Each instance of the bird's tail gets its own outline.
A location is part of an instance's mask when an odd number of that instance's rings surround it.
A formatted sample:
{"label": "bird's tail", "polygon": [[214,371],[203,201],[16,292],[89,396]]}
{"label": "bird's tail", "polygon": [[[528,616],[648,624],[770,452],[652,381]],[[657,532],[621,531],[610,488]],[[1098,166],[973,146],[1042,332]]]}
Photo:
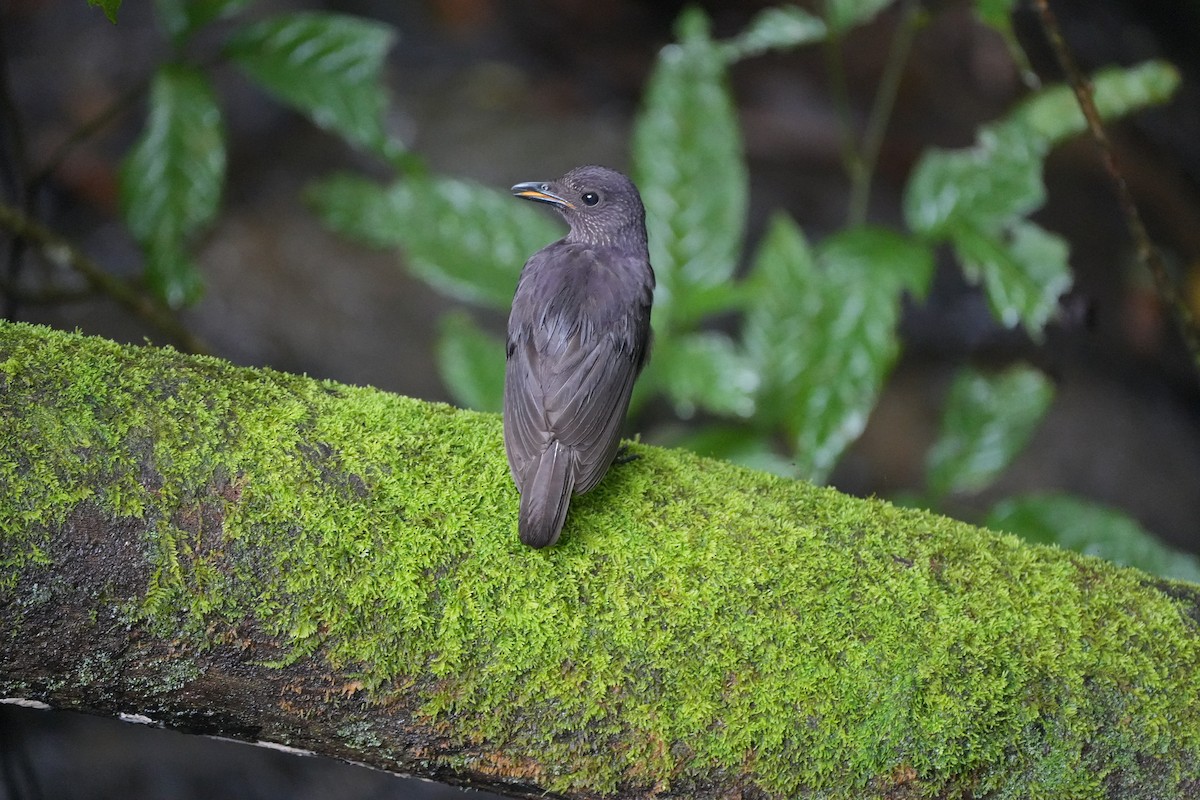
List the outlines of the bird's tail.
{"label": "bird's tail", "polygon": [[526,482],[521,494],[518,521],[519,537],[524,544],[534,548],[540,548],[555,544],[563,527],[574,485],[573,453],[571,448],[554,439],[541,455],[530,479]]}

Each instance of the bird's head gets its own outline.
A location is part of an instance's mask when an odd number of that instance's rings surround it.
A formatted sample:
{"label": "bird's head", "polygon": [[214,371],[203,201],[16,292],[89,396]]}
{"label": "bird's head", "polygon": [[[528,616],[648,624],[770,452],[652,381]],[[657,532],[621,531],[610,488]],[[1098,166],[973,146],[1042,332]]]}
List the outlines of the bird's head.
{"label": "bird's head", "polygon": [[600,245],[646,246],[645,214],[638,190],[630,179],[621,173],[605,167],[591,165],[575,168],[555,181],[519,183],[511,188],[515,196],[553,205],[564,217],[572,230],[567,239]]}

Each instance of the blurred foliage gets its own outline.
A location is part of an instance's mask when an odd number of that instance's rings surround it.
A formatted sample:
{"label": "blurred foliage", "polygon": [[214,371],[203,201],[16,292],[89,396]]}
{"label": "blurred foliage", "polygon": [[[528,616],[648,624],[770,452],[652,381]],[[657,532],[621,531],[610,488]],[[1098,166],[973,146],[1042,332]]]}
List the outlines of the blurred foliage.
{"label": "blurred foliage", "polygon": [[1084,501],[1072,496],[1057,494],[1033,494],[1005,500],[995,506],[985,521],[988,527],[1017,534],[1030,541],[1057,545],[1171,578],[1200,582],[1200,559],[1165,546],[1133,519],[1115,510]]}
{"label": "blurred foliage", "polygon": [[748,177],[733,100],[728,85],[727,62],[709,34],[707,18],[696,8],[683,13],[676,25],[680,43],[666,46],[648,82],[641,112],[635,120],[632,144],[633,176],[645,203],[651,262],[658,278],[654,309],[655,328],[663,339],[689,329],[704,315],[728,305],[726,293],[740,257],[748,202]]}
{"label": "blurred foliage", "polygon": [[340,135],[349,142],[392,158],[400,151],[398,145],[386,134],[381,120],[388,101],[379,79],[385,57],[396,37],[391,27],[356,17],[321,13],[295,13],[279,15],[239,29],[229,40],[224,51],[242,71],[279,100],[303,112],[317,125]]}
{"label": "blurred foliage", "polygon": [[[732,64],[767,53],[836,39],[882,12],[891,0],[828,0],[821,17],[789,4],[761,11],[736,37],[716,41],[704,11],[689,7],[677,19],[676,41],[663,48],[649,77],[631,138],[632,171],[646,205],[652,262],[657,274],[654,354],[634,394],[634,415],[656,397],[692,425],[664,425],[647,436],[797,478],[823,482],[865,426],[903,346],[897,329],[906,304],[922,302],[932,279],[935,249],[947,247],[986,296],[995,319],[1038,340],[1072,282],[1067,243],[1028,218],[1044,203],[1043,163],[1051,147],[1084,129],[1084,121],[1067,86],[1036,90],[1003,118],[981,127],[972,147],[926,150],[909,177],[903,199],[905,230],[852,224],[814,245],[786,212],[776,211],[761,242],[747,243],[748,173],[729,75]],[[506,310],[525,258],[563,232],[560,221],[502,191],[430,172],[386,132],[382,65],[396,34],[389,26],[346,15],[319,13],[281,14],[239,25],[247,0],[156,0],[156,10],[177,52],[203,25],[233,17],[220,54],[263,90],[354,146],[382,157],[399,173],[385,185],[355,174],[334,174],[310,186],[308,200],[329,230],[372,247],[403,251],[403,263],[432,287],[467,304]],[[215,214],[225,164],[220,111],[204,71],[178,60],[163,66],[154,81],[146,130],[123,165],[122,194],[125,219],[146,252],[149,284],[176,306],[196,298],[200,283],[188,246]],[[1054,395],[1049,379],[1029,366],[1017,365],[991,375],[966,367],[950,391],[940,438],[929,453],[927,492],[932,501],[987,488],[1032,436]],[[1042,499],[998,508],[992,523],[1047,538],[1112,557],[1127,557],[1113,542],[1151,553],[1134,524],[1070,498]],[[463,309],[445,318],[438,333],[437,362],[448,389],[465,405],[491,411],[501,406],[504,344]],[[1153,62],[1094,75],[1097,106],[1109,120],[1169,99],[1180,79],[1171,65]],[[976,0],[976,17],[1003,35],[1020,60],[1010,24],[1011,0]],[[1088,539],[1066,524],[1072,502],[1095,536]],[[901,24],[922,25],[923,15],[909,14]],[[883,131],[887,120],[872,120],[867,127]],[[890,114],[891,97],[873,107]],[[1139,555],[1141,566],[1167,563]],[[111,16],[119,2],[102,3]]]}
{"label": "blurred foliage", "polygon": [[[156,13],[173,46],[173,57],[161,66],[152,80],[146,127],[121,168],[122,216],[145,254],[147,285],[164,301],[175,308],[195,301],[200,295],[203,281],[190,255],[191,246],[217,213],[225,169],[225,136],[220,109],[208,70],[190,64],[184,56],[185,46],[198,30],[217,20],[234,16],[249,4],[248,0],[155,0]],[[353,16],[325,13],[290,13],[232,27],[220,53],[266,92],[353,145],[377,153],[398,166],[406,162],[403,148],[385,132],[382,120],[388,102],[381,78],[383,60],[396,35],[390,26]],[[106,13],[115,18],[118,2],[105,3]]]}
{"label": "blurred foliage", "polygon": [[171,37],[174,44],[181,45],[197,29],[209,23],[233,14],[245,7],[250,0],[155,0],[156,12],[162,26]]}
{"label": "blurred foliage", "polygon": [[[951,243],[968,277],[983,285],[995,317],[1010,328],[1019,323],[1036,339],[1057,307],[1057,300],[1071,286],[1067,243],[1026,218],[1045,203],[1042,164],[1051,146],[1085,130],[1086,123],[1069,87],[1058,86],[1035,93],[999,122],[981,127],[974,147],[958,150],[929,149],[910,175],[904,198],[905,220],[917,235],[931,243]],[[1098,108],[1105,117],[1113,118],[1167,99],[1178,85],[1178,74],[1169,66],[1155,61],[1134,68],[1105,70],[1093,78]]]}
{"label": "blurred foliage", "polygon": [[482,411],[501,412],[506,364],[503,358],[496,358],[497,352],[503,352],[503,343],[480,329],[469,314],[460,311],[445,315],[440,322],[441,329],[437,347],[437,362],[443,380],[452,393],[466,406]]}
{"label": "blurred foliage", "polygon": [[221,113],[208,80],[201,72],[183,65],[171,64],[161,67],[152,84],[146,128],[126,158],[120,176],[121,208],[130,230],[145,252],[147,283],[168,303],[178,306],[198,298],[201,278],[187,250],[192,237],[212,220],[217,211],[225,170],[225,144]]}
{"label": "blurred foliage", "polygon": [[1049,379],[1040,371],[1022,364],[1016,364],[1001,372],[985,373],[969,368],[960,371],[950,392],[939,437],[927,455],[927,486],[935,498],[954,493],[969,493],[982,490],[992,483],[1029,441],[1053,399],[1054,391]]}
{"label": "blurred foliage", "polygon": [[510,195],[467,181],[441,176],[408,177],[385,187],[358,175],[338,174],[312,185],[308,195],[327,227],[349,238],[379,248],[403,247],[408,268],[432,286],[456,299],[506,311],[511,301],[519,268],[528,255],[560,235],[560,226],[529,203],[514,203]]}
{"label": "blurred foliage", "polygon": [[88,0],[89,6],[95,6],[101,8],[110,22],[117,23],[117,15],[121,4],[121,0]]}

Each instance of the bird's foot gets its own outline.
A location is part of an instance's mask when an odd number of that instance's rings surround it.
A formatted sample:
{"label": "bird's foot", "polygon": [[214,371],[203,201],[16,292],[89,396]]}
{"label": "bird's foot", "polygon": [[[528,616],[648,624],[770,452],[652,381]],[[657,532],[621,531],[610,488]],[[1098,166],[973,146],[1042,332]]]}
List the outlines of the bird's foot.
{"label": "bird's foot", "polygon": [[641,456],[631,452],[628,444],[623,444],[619,446],[613,461],[614,464],[626,464],[638,460]]}

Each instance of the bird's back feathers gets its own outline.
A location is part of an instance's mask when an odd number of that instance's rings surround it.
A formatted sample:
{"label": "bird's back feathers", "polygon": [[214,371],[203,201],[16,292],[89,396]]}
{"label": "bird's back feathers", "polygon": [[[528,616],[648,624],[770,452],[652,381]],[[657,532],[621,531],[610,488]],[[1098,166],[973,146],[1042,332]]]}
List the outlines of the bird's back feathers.
{"label": "bird's back feathers", "polygon": [[[578,218],[572,222],[572,235],[542,248],[527,261],[519,280],[509,320],[504,400],[505,447],[512,476],[521,495],[519,529],[522,542],[538,548],[555,542],[563,524],[571,495],[587,492],[599,483],[616,455],[635,380],[648,358],[654,275],[649,262],[640,200],[628,180],[612,172],[627,184],[616,188],[633,193],[623,198],[629,213],[622,215],[616,231],[636,230],[636,235],[590,238],[578,236]],[[608,221],[617,220],[610,210]]]}

